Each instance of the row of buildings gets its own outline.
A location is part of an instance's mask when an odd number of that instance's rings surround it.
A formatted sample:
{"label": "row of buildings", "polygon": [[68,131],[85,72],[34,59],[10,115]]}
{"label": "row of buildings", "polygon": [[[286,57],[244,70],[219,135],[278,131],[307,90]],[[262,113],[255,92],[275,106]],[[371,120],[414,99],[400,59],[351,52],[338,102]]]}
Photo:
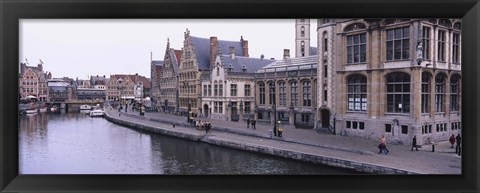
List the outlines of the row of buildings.
{"label": "row of buildings", "polygon": [[392,142],[407,143],[416,135],[420,144],[433,140],[445,140],[452,134],[459,133],[461,126],[461,20],[457,19],[318,19],[316,27],[317,47],[310,47],[310,19],[296,19],[295,24],[295,57],[290,57],[290,50],[284,49],[283,59],[250,58],[248,51],[248,42],[241,37],[239,41],[230,41],[220,40],[216,37],[204,38],[191,36],[188,28],[184,34],[184,43],[182,49],[173,49],[168,42],[163,60],[151,60],[152,99],[162,111],[174,113],[178,112],[195,117],[206,117],[231,121],[250,119],[273,124],[280,123],[285,127],[326,129],[335,134],[342,134],[373,138],[384,135]]}
{"label": "row of buildings", "polygon": [[28,66],[27,63],[21,63],[19,73],[19,96],[20,100],[31,97],[35,97],[39,101],[43,102],[58,103],[77,100],[98,100],[125,101],[140,100],[150,96],[150,79],[137,74],[129,75],[116,74],[112,75],[108,78],[105,75],[101,76],[91,76],[86,80],[67,78],[69,77],[57,78],[52,78],[51,72],[43,72],[43,63],[41,60],[37,66]]}

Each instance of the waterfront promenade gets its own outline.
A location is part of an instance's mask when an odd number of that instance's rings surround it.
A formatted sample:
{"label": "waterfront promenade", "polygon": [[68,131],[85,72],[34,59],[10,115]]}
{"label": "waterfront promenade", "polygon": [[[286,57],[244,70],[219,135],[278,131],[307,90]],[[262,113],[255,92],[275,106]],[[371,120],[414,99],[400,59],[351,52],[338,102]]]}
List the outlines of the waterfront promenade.
{"label": "waterfront promenade", "polygon": [[455,154],[455,150],[451,148],[449,142],[441,142],[435,146],[435,152],[431,152],[432,146],[424,146],[417,151],[410,151],[410,145],[400,145],[386,144],[390,151],[388,155],[378,153],[378,139],[368,139],[356,137],[318,133],[311,129],[303,129],[285,128],[282,138],[271,136],[272,125],[257,124],[256,129],[248,128],[245,122],[230,122],[218,120],[210,120],[213,129],[207,134],[203,131],[197,130],[193,127],[186,124],[186,117],[176,116],[171,114],[148,112],[143,116],[139,116],[139,112],[121,112],[119,117],[119,113],[116,109],[111,110],[107,108],[107,119],[124,125],[154,132],[223,146],[279,156],[283,157],[339,167],[354,169],[361,172],[387,174],[461,174],[461,157]]}

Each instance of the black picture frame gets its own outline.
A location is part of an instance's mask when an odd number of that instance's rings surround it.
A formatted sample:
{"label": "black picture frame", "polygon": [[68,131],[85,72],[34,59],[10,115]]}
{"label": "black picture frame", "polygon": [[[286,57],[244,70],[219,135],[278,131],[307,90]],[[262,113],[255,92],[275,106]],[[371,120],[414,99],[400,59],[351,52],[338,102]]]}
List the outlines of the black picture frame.
{"label": "black picture frame", "polygon": [[[0,0],[0,40],[1,44],[0,63],[0,188],[1,192],[479,192],[479,170],[479,102],[479,43],[480,6],[477,0],[356,0],[317,1],[311,0],[296,1],[292,0],[246,0],[242,1],[228,0],[209,0],[195,1],[191,0],[163,1],[145,0],[139,1],[127,0]],[[173,176],[151,175],[18,175],[18,138],[17,103],[19,48],[19,19],[102,18],[126,18],[130,19],[151,18],[241,18],[249,19],[262,18],[440,18],[462,18],[462,101],[462,130],[464,150],[462,162],[462,175],[358,175],[308,176],[256,175],[198,176],[177,175]]]}

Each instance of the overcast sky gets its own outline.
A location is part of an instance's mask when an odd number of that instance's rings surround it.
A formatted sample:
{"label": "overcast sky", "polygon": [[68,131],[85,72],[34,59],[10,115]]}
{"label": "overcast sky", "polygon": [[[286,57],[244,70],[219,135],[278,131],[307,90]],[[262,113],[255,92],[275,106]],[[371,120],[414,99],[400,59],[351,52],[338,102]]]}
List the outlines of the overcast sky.
{"label": "overcast sky", "polygon": [[[295,56],[295,19],[287,19],[213,20],[197,19],[199,20],[177,19],[167,20],[163,19],[133,20],[75,20],[65,19],[59,20],[31,19],[22,19],[20,23],[20,54],[19,63],[25,63],[27,59],[30,66],[36,66],[42,60],[45,71],[51,72],[54,78],[66,77],[84,79],[91,75],[104,75],[108,77],[112,74],[131,74],[138,73],[150,78],[150,55],[152,51],[154,60],[163,60],[166,47],[167,38],[170,38],[170,48],[181,49],[183,45],[184,33],[188,27],[191,36],[206,38],[217,36],[219,40],[239,41],[241,36],[249,42],[249,56],[259,58],[262,53],[267,58],[281,59],[283,55],[283,49],[290,49],[291,57]],[[315,30],[316,20],[311,20],[311,46],[316,47],[316,35]]]}

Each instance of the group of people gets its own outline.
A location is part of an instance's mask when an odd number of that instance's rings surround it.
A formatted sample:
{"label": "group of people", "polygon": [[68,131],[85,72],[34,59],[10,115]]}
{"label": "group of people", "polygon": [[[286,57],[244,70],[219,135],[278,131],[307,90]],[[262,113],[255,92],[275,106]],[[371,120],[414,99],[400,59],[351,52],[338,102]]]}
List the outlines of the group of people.
{"label": "group of people", "polygon": [[[451,142],[451,148],[454,148],[454,144],[456,143],[456,154],[457,152],[460,156],[461,148],[461,141],[462,139],[459,133],[455,138],[454,134],[453,133],[449,139],[450,144]],[[389,151],[386,146],[386,140],[384,136],[385,135],[381,135],[380,142],[379,146],[378,144],[379,152],[378,154],[385,153],[386,156],[389,152]],[[417,152],[418,150],[417,139],[415,135],[412,140],[411,152],[415,148]]]}
{"label": "group of people", "polygon": [[204,120],[197,120],[193,123],[195,123],[195,128],[196,126],[197,130],[205,130],[206,134],[207,133],[211,130],[211,125],[210,121]]}
{"label": "group of people", "polygon": [[250,118],[248,118],[247,121],[247,127],[248,129],[251,124],[253,130],[255,130],[256,122],[255,120],[250,120]]}

